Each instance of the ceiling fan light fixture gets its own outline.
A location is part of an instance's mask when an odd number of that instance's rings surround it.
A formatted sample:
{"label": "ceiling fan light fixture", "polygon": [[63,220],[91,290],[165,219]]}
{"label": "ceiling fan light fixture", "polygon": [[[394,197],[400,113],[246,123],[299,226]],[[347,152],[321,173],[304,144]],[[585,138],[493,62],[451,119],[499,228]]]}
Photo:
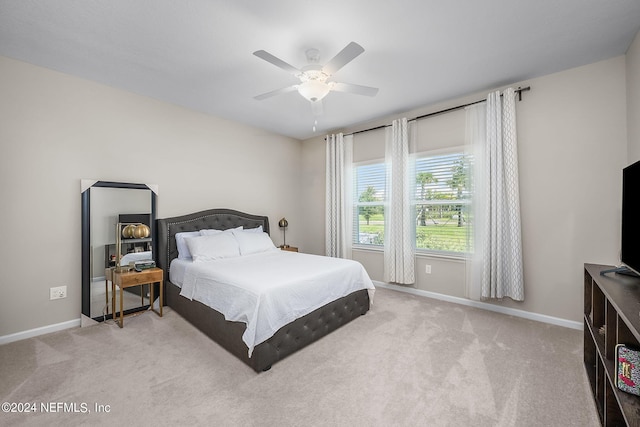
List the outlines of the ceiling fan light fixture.
{"label": "ceiling fan light fixture", "polygon": [[327,63],[323,65],[319,64],[320,55],[318,49],[308,49],[306,52],[308,64],[299,69],[263,50],[254,51],[254,55],[286,71],[299,79],[300,83],[253,97],[258,100],[262,100],[272,96],[297,90],[302,97],[311,102],[313,112],[315,116],[322,114],[322,99],[332,90],[368,96],[375,96],[378,91],[377,88],[337,82],[333,80],[333,75],[343,67],[364,52],[363,48],[355,42],[351,42]]}
{"label": "ceiling fan light fixture", "polygon": [[329,92],[331,88],[330,85],[324,82],[316,80],[309,80],[304,82],[297,86],[297,90],[303,97],[312,102],[318,101],[324,98]]}

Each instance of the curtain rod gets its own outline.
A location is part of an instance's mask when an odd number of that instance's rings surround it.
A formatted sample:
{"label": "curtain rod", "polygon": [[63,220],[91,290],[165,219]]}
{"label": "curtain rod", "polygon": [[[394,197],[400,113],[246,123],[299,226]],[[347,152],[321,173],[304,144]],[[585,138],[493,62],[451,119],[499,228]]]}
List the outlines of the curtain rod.
{"label": "curtain rod", "polygon": [[[481,103],[486,101],[486,99],[457,106],[434,112],[419,116],[407,121],[413,121],[445,113],[461,109],[473,105]],[[353,135],[366,132],[381,129],[387,127],[391,125],[382,125],[379,126],[363,130],[353,132],[349,134],[345,134],[345,136]],[[518,95],[518,100],[521,101],[522,99],[522,92],[528,91],[531,89],[529,85],[526,87],[519,87],[515,91]]]}

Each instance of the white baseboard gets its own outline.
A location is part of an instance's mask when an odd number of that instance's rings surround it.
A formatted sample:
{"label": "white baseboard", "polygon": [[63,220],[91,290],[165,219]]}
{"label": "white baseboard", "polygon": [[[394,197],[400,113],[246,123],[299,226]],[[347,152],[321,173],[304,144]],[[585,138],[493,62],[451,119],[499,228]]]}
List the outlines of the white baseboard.
{"label": "white baseboard", "polygon": [[29,338],[62,330],[81,326],[81,319],[80,318],[72,320],[28,330],[3,336],[0,336],[0,345]]}
{"label": "white baseboard", "polygon": [[527,311],[513,308],[496,305],[474,300],[446,295],[428,291],[400,286],[377,281],[374,281],[375,286],[404,292],[419,296],[441,300],[449,302],[473,307],[532,320],[579,330],[583,330],[583,323]]}
{"label": "white baseboard", "polygon": [[[374,281],[375,286],[403,292],[423,297],[441,300],[453,303],[474,307],[527,319],[574,329],[583,330],[583,324],[578,322],[512,308],[451,296],[413,288],[409,288],[377,281]],[[70,328],[81,327],[81,318],[72,320],[3,336],[0,336],[0,345]]]}

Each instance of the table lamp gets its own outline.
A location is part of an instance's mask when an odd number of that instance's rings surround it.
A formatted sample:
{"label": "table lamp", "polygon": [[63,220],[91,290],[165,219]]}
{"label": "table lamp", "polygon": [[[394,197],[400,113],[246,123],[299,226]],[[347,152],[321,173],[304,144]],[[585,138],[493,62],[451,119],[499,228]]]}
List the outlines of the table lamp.
{"label": "table lamp", "polygon": [[283,234],[284,244],[280,246],[282,247],[280,248],[286,248],[290,246],[286,244],[286,228],[288,225],[288,221],[283,217],[278,223],[279,227],[283,229]]}

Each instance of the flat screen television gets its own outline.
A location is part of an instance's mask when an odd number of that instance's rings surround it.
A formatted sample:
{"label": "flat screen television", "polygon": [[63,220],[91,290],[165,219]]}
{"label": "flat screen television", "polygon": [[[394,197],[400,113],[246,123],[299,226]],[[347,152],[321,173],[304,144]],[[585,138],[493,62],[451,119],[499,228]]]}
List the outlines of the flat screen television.
{"label": "flat screen television", "polygon": [[640,272],[640,166],[640,160],[628,166],[623,169],[622,212],[621,241],[621,262],[633,272],[637,276]]}

